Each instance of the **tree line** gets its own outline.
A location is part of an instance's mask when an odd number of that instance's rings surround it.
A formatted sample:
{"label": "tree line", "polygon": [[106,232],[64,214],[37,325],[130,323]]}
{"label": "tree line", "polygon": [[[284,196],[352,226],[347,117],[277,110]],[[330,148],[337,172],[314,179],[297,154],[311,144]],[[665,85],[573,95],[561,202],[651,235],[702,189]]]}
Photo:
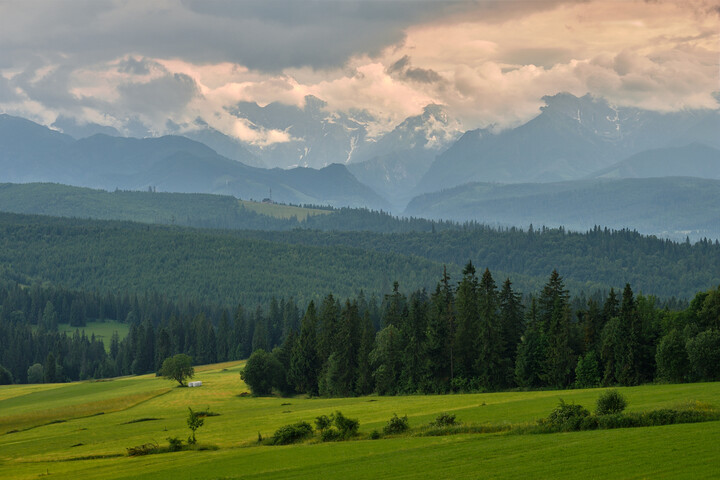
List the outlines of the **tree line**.
{"label": "tree line", "polygon": [[[153,292],[141,297],[68,291],[62,289],[6,284],[0,290],[0,363],[18,384],[30,381],[62,381],[157,372],[164,359],[181,352],[191,356],[197,365],[250,357],[246,371],[250,385],[259,377],[265,383],[258,390],[330,396],[378,394],[439,393],[458,391],[492,391],[515,388],[558,388],[640,384],[659,380],[688,381],[720,379],[720,288],[698,293],[685,309],[672,310],[652,296],[636,295],[629,284],[622,290],[571,298],[562,278],[555,270],[539,293],[523,296],[507,278],[499,287],[488,268],[480,276],[469,262],[456,282],[445,271],[433,291],[417,290],[405,295],[396,282],[391,293],[381,298],[362,294],[341,301],[332,294],[301,309],[293,299],[272,299],[265,308],[246,309],[240,304],[234,310],[191,303],[179,304]],[[57,322],[73,318],[73,303],[88,318],[88,313],[123,319],[131,326],[126,339],[114,334],[107,351],[99,340],[77,332],[71,335],[55,332]]]}

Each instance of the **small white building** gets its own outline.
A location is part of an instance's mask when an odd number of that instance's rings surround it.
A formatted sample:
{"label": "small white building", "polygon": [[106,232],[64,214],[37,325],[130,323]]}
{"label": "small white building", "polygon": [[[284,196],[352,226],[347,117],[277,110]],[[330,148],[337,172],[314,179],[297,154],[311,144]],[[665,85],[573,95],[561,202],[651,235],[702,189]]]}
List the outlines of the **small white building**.
{"label": "small white building", "polygon": [[193,381],[188,383],[188,387],[198,387],[202,386],[202,381]]}

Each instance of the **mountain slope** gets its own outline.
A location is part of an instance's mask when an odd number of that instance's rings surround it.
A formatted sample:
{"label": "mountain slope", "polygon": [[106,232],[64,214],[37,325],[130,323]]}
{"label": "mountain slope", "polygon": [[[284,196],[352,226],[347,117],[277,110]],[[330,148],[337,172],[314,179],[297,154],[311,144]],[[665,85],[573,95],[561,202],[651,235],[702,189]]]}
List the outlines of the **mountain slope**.
{"label": "mountain slope", "polygon": [[459,124],[450,118],[444,108],[438,105],[427,105],[422,114],[408,118],[390,132],[382,137],[375,143],[360,146],[356,155],[359,163],[351,163],[347,166],[357,178],[396,204],[404,206],[411,197],[410,192],[428,169],[437,155],[455,141],[460,135]]}
{"label": "mountain slope", "polygon": [[521,184],[505,185],[474,183],[432,194],[426,194],[412,199],[404,214],[432,218],[443,218],[461,221],[472,220],[493,224],[525,226],[531,225],[560,226],[573,230],[584,231],[600,225],[616,229],[629,228],[645,233],[678,239],[691,238],[720,238],[720,181],[683,177],[611,180],[607,179],[573,181],[543,184]]}
{"label": "mountain slope", "polygon": [[653,148],[683,145],[693,142],[702,142],[715,147],[720,141],[720,137],[711,126],[720,124],[720,110],[684,111],[666,114],[632,108],[621,108],[610,105],[605,100],[587,95],[581,98],[565,93],[542,98],[546,103],[537,117],[516,128],[497,133],[487,130],[476,130],[468,132],[434,162],[419,184],[416,193],[423,193],[452,187],[469,181],[515,183],[561,181],[581,178],[637,153]]}
{"label": "mountain slope", "polygon": [[686,176],[720,180],[720,149],[696,143],[690,145],[649,150],[639,153],[611,166],[594,173],[592,178],[640,178],[674,176]]}

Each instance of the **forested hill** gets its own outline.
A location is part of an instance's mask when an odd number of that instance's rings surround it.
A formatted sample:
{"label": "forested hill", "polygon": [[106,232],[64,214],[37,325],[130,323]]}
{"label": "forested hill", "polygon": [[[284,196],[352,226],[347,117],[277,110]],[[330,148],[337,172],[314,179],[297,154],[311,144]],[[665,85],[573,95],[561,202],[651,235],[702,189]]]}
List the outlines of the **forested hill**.
{"label": "forested hill", "polygon": [[[469,225],[463,228],[431,232],[411,232],[392,234],[365,232],[324,232],[305,230],[295,230],[291,232],[237,232],[244,237],[316,246],[330,246],[341,245],[368,250],[422,257],[441,263],[460,267],[469,260],[478,265],[496,271],[519,273],[534,278],[539,278],[556,268],[562,272],[571,289],[577,294],[578,288],[591,289],[593,285],[620,286],[630,281],[641,292],[665,297],[689,297],[699,290],[720,284],[720,243],[704,240],[693,244],[660,239],[626,230],[614,231],[597,227],[585,233],[569,232],[561,228],[557,229],[542,228],[525,232],[516,228],[498,229],[480,225]],[[542,284],[536,283],[532,288],[538,288]]]}
{"label": "forested hill", "polygon": [[[331,291],[342,297],[354,295],[361,291],[378,294],[389,291],[394,281],[399,280],[405,288],[414,289],[434,286],[443,265],[422,258],[342,246],[322,247],[246,238],[229,231],[202,230],[126,222],[68,219],[0,213],[0,277],[25,284],[44,283],[80,290],[140,293],[154,290],[175,300],[181,299],[231,306],[240,302],[246,305],[266,303],[273,297],[293,297],[302,305]],[[449,266],[454,275],[459,270]]]}
{"label": "forested hill", "polygon": [[499,279],[510,277],[517,289],[526,292],[539,290],[549,272],[556,268],[564,275],[568,288],[575,294],[632,283],[638,291],[663,297],[689,298],[697,291],[720,285],[720,244],[705,241],[694,244],[670,242],[627,231],[615,232],[597,229],[585,234],[546,229],[528,232],[473,226],[445,231],[386,234],[366,232],[325,232],[299,229],[285,232],[203,230],[126,222],[68,219],[2,213],[0,217],[0,271],[4,277],[23,283],[45,282],[82,290],[143,292],[154,289],[174,299],[182,298],[228,305],[266,303],[271,297],[293,297],[301,304],[331,292],[342,298],[364,291],[367,295],[388,293],[396,280],[404,291],[435,286],[444,263],[454,280],[469,259],[480,268],[490,267]]}

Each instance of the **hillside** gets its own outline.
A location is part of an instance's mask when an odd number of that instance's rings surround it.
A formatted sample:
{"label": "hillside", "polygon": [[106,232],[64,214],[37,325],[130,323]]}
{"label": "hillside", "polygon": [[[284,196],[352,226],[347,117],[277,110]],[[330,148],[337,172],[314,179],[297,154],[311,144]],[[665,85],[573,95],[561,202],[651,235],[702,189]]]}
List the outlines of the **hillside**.
{"label": "hillside", "polygon": [[[142,292],[157,290],[172,298],[194,298],[207,302],[225,304],[266,302],[272,297],[293,297],[300,303],[319,298],[331,291],[343,298],[364,290],[367,295],[388,293],[394,281],[399,281],[404,291],[435,287],[446,264],[452,279],[459,280],[462,267],[470,260],[481,268],[489,267],[499,280],[509,276],[519,292],[539,291],[552,269],[559,269],[572,293],[589,292],[630,282],[639,291],[664,297],[686,298],[720,283],[720,245],[706,242],[691,245],[660,240],[627,231],[615,232],[597,229],[585,234],[573,234],[560,230],[544,230],[530,233],[512,229],[505,231],[470,225],[457,229],[392,234],[354,231],[340,232],[296,229],[284,232],[199,230],[122,222],[58,219],[47,217],[0,214],[0,268],[6,277],[25,284],[38,281],[79,289]],[[313,222],[332,216],[310,216]]]}
{"label": "hillside", "polygon": [[687,237],[693,240],[705,238],[720,239],[720,181],[681,177],[583,180],[541,184],[499,184],[473,183],[435,193],[422,195],[412,200],[405,211],[405,215],[439,218],[461,221],[470,219],[489,224],[522,226],[526,228],[530,225],[563,226],[570,230],[585,231],[599,225],[614,229],[635,229],[642,233],[681,240]]}
{"label": "hillside", "polygon": [[[601,389],[456,395],[319,399],[239,396],[248,390],[238,375],[245,363],[233,362],[196,367],[195,379],[204,382],[201,388],[174,388],[171,383],[152,374],[95,382],[11,386],[0,389],[0,429],[5,434],[0,436],[0,473],[4,478],[27,479],[50,475],[54,478],[122,479],[135,478],[198,478],[199,471],[206,478],[311,478],[320,471],[329,478],[445,478],[472,479],[481,472],[499,479],[539,477],[580,479],[595,475],[610,478],[636,478],[653,471],[653,478],[710,478],[719,466],[714,450],[720,438],[720,422],[537,435],[509,435],[501,433],[476,433],[442,436],[399,436],[368,440],[276,446],[256,445],[258,434],[267,439],[281,426],[301,421],[313,422],[315,417],[340,411],[348,417],[358,419],[362,439],[375,430],[381,431],[393,414],[408,416],[410,426],[419,430],[443,412],[452,412],[464,424],[483,425],[530,423],[548,415],[560,399],[592,409]],[[720,386],[716,383],[681,385],[655,385],[619,389],[628,399],[631,413],[697,402],[714,405]],[[215,445],[217,449],[128,457],[126,448],[153,442],[167,446],[167,437],[187,438],[187,408],[212,411],[196,434],[200,445]],[[439,462],[437,458],[450,458],[453,462]]]}
{"label": "hillside", "polygon": [[441,264],[418,257],[364,250],[340,245],[333,247],[308,246],[246,238],[231,233],[145,225],[132,223],[58,219],[47,217],[0,214],[0,268],[4,277],[19,280],[23,283],[43,282],[75,289],[134,292],[158,291],[173,299],[184,299],[232,306],[240,302],[249,305],[268,302],[271,297],[293,297],[300,305],[319,298],[332,291],[341,298],[357,294],[361,290],[378,295],[389,291],[394,280],[400,280],[407,289],[430,288],[437,282],[442,270]]}
{"label": "hillside", "polygon": [[720,150],[700,143],[695,143],[680,147],[669,147],[641,152],[611,166],[594,173],[591,177],[598,178],[639,178],[681,176],[720,180]]}

